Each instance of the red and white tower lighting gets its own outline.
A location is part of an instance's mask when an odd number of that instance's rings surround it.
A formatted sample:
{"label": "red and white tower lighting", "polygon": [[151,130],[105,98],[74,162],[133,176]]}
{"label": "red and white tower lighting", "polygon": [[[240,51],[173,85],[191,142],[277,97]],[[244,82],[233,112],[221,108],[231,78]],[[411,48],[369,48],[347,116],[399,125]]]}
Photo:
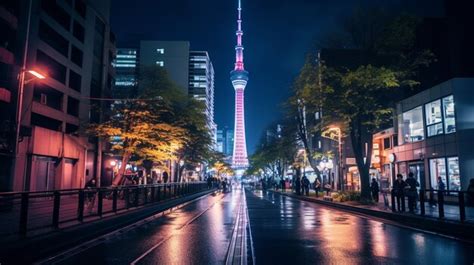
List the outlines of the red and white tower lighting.
{"label": "red and white tower lighting", "polygon": [[242,25],[241,10],[241,0],[238,0],[238,15],[236,37],[237,35],[237,44],[235,48],[236,54],[236,60],[234,70],[230,74],[230,78],[235,91],[235,110],[234,145],[232,161],[233,167],[237,169],[244,169],[248,167],[248,163],[246,143],[244,108],[244,93],[248,80],[248,72],[244,70],[243,53],[244,48],[242,44],[242,37],[243,33],[241,25]]}

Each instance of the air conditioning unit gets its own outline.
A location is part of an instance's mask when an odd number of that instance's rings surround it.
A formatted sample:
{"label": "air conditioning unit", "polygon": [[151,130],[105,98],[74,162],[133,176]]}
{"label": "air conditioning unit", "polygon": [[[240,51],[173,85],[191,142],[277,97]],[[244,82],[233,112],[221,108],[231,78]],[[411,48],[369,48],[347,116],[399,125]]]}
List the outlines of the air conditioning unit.
{"label": "air conditioning unit", "polygon": [[42,93],[40,95],[40,103],[44,105],[48,104],[47,103],[47,95]]}

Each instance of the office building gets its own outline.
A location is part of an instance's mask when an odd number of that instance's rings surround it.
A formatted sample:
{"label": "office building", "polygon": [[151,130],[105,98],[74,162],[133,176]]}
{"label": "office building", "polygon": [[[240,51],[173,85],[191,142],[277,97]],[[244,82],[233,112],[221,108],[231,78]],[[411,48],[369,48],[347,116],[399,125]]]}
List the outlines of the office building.
{"label": "office building", "polygon": [[[2,1],[0,16],[9,29],[8,44],[0,50],[2,61],[8,62],[2,65],[1,74],[9,78],[2,86],[2,91],[8,90],[9,97],[1,96],[14,104],[8,107],[15,110],[20,106],[21,122],[18,140],[18,149],[10,153],[6,163],[10,163],[12,170],[8,176],[2,175],[2,190],[29,190],[33,191],[76,188],[84,187],[85,183],[95,175],[100,182],[101,157],[102,153],[98,140],[81,136],[78,132],[81,126],[90,122],[99,122],[102,118],[100,108],[91,108],[92,101],[88,99],[109,96],[114,77],[111,61],[115,52],[114,36],[110,31],[109,21],[110,1],[57,0],[27,1],[12,1]],[[19,86],[14,78],[20,73],[25,73],[24,86]],[[21,101],[15,100],[19,87],[24,87]],[[28,11],[31,2],[31,20],[28,24]],[[106,107],[100,100],[96,106]],[[32,75],[31,70],[41,75]],[[16,135],[10,138],[15,142]],[[42,74],[47,78],[39,79]],[[21,70],[23,66],[23,58],[25,71]]]}
{"label": "office building", "polygon": [[114,98],[126,98],[133,97],[137,94],[138,77],[137,73],[138,67],[138,58],[137,49],[125,48],[117,48],[116,56],[114,60],[113,65],[115,69],[115,80],[113,88],[113,94]]}

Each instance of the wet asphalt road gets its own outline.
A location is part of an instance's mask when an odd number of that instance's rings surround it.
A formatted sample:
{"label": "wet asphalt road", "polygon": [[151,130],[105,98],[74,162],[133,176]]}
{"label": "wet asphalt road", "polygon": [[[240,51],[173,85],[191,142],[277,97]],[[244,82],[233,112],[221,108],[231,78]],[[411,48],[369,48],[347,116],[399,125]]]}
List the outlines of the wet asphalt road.
{"label": "wet asphalt road", "polygon": [[[474,246],[450,239],[409,229],[383,223],[321,206],[317,204],[301,201],[270,192],[247,191],[246,196],[253,246],[256,264],[470,264],[474,264]],[[204,197],[166,215],[159,217],[148,223],[96,243],[82,251],[73,253],[58,264],[224,264],[232,234],[232,230],[240,203],[245,203],[241,189],[230,193]]]}
{"label": "wet asphalt road", "polygon": [[445,264],[474,264],[474,246],[440,236],[419,232],[409,229],[386,224],[329,208],[313,203],[301,201],[270,192],[247,192],[247,204],[252,234],[256,264]]}
{"label": "wet asphalt road", "polygon": [[116,236],[110,238],[94,246],[63,260],[56,264],[129,264],[133,263],[138,264],[223,264],[232,233],[232,228],[239,204],[243,195],[241,191],[235,191],[226,195],[220,194],[204,197],[164,216],[159,217],[148,223]]}

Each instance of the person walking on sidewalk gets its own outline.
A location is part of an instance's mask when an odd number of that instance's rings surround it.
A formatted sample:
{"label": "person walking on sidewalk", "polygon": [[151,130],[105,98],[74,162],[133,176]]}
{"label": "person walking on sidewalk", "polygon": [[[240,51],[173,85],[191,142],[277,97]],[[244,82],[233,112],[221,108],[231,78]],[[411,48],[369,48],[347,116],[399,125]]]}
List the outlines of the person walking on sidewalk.
{"label": "person walking on sidewalk", "polygon": [[400,212],[405,211],[405,205],[404,190],[406,186],[406,184],[404,180],[403,181],[403,177],[401,174],[397,174],[397,179],[394,183],[392,192],[396,199],[396,204],[397,208],[395,209]]}
{"label": "person walking on sidewalk", "polygon": [[314,182],[313,185],[314,191],[315,189],[316,197],[320,196],[319,195],[319,193],[321,186],[321,182],[319,177],[316,177]]}
{"label": "person walking on sidewalk", "polygon": [[301,193],[301,181],[299,176],[297,176],[294,182],[295,191],[297,195],[300,195]]}
{"label": "person walking on sidewalk", "polygon": [[280,185],[283,192],[287,191],[286,190],[286,186],[285,188],[286,184],[286,183],[284,179],[282,178],[280,181]]}
{"label": "person walking on sidewalk", "polygon": [[373,200],[378,203],[379,201],[379,185],[375,178],[372,178],[371,186],[370,187],[372,195]]}
{"label": "person walking on sidewalk", "polygon": [[303,191],[304,195],[309,196],[309,188],[310,182],[306,176],[304,174],[301,182],[302,182]]}
{"label": "person walking on sidewalk", "polygon": [[415,206],[416,202],[417,195],[418,195],[417,191],[417,187],[419,187],[420,186],[418,182],[414,177],[414,173],[410,172],[406,181],[407,186],[406,187],[406,192],[408,199],[408,204],[410,213],[414,213]]}

